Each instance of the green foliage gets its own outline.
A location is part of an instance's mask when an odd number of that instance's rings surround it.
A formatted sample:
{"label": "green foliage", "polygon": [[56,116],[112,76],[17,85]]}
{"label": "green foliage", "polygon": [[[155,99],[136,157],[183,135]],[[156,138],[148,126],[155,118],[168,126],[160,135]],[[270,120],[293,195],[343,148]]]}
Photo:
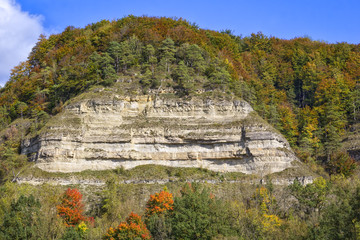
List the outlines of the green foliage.
{"label": "green foliage", "polygon": [[66,233],[62,236],[61,240],[80,240],[84,239],[78,230],[74,227],[68,227],[65,232]]}
{"label": "green foliage", "polygon": [[175,48],[174,41],[170,38],[166,38],[162,43],[160,50],[160,62],[164,67],[168,74],[170,71],[170,67],[173,61],[175,61]]}
{"label": "green foliage", "polygon": [[40,205],[39,200],[35,199],[33,195],[31,195],[28,197],[21,195],[18,200],[11,203],[10,210],[5,214],[4,218],[3,223],[0,227],[0,238],[5,240],[26,239],[35,239],[37,231],[36,232],[37,227],[41,224],[39,221],[39,217]]}
{"label": "green foliage", "polygon": [[162,240],[171,239],[171,231],[172,231],[171,227],[171,223],[169,223],[168,216],[164,215],[159,215],[155,214],[150,216],[150,217],[146,219],[146,223],[147,227],[149,230],[153,239],[158,240]]}
{"label": "green foliage", "polygon": [[220,234],[226,235],[230,230],[223,220],[226,218],[226,213],[220,200],[217,199],[206,189],[197,184],[186,184],[181,191],[181,197],[175,198],[173,211],[170,217],[170,221],[172,229],[172,235],[174,239],[210,239]]}
{"label": "green foliage", "polygon": [[352,209],[348,198],[340,200],[340,198],[337,203],[333,203],[324,209],[324,214],[321,219],[319,226],[314,226],[311,230],[310,234],[309,239],[356,239],[356,233],[352,213]]}
{"label": "green foliage", "polygon": [[243,98],[250,102],[257,111],[282,133],[294,147],[299,146],[313,159],[326,156],[330,161],[330,156],[340,148],[347,124],[357,124],[360,115],[359,82],[360,52],[358,46],[344,43],[328,44],[311,40],[305,37],[286,40],[266,36],[260,32],[249,37],[234,36],[229,30],[219,32],[201,29],[182,19],[142,17],[129,16],[115,21],[103,21],[80,28],[69,27],[61,34],[40,37],[28,60],[13,69],[9,82],[0,91],[0,128],[5,128],[13,119],[31,116],[33,110],[56,113],[66,101],[93,86],[99,84],[107,86],[124,79],[135,86],[138,82],[143,86],[142,93],[147,93],[150,88],[160,89],[167,87],[175,89],[179,96],[195,95],[199,92],[219,90],[228,94]]}
{"label": "green foliage", "polygon": [[[67,101],[96,85],[110,86],[115,82],[125,94],[134,92],[155,93],[168,89],[181,97],[193,96],[203,92],[205,96],[219,94],[248,100],[257,112],[283,134],[307,163],[313,164],[315,160],[323,160],[330,173],[351,178],[357,164],[345,153],[340,152],[344,136],[350,125],[357,126],[360,118],[360,49],[358,45],[344,43],[330,44],[312,40],[306,37],[286,40],[266,36],[260,32],[247,37],[235,36],[228,29],[222,32],[200,29],[197,25],[182,19],[129,16],[115,21],[104,20],[81,28],[67,27],[63,33],[40,37],[38,42],[32,50],[27,61],[21,63],[12,70],[9,81],[0,91],[0,127],[2,131],[0,145],[0,181],[13,180],[26,166],[26,157],[19,154],[21,140],[28,134],[36,135],[52,115],[58,113]],[[219,229],[221,225],[213,227],[219,221],[236,227],[238,235],[246,238],[275,238],[279,228],[283,229],[282,239],[290,239],[307,234],[305,225],[320,226],[311,228],[309,238],[357,238],[359,223],[356,193],[350,193],[337,206],[330,197],[339,193],[329,194],[330,184],[318,179],[312,184],[301,186],[297,181],[289,188],[298,203],[295,213],[279,215],[267,206],[267,216],[257,208],[238,207],[238,216],[227,222],[218,216],[220,209],[212,207],[217,200],[207,198],[202,190],[183,192],[183,197],[177,198],[179,211],[178,215],[173,214],[175,222],[168,216],[155,217],[149,220],[159,240],[177,234],[181,235],[180,231],[188,222],[195,221],[199,227],[196,231],[202,232],[204,238],[220,234],[227,236],[226,231]],[[100,197],[101,201],[96,212],[103,229],[108,228],[111,221],[119,221],[131,211],[130,207],[135,201],[125,193],[127,188],[114,183],[109,184]],[[164,177],[206,176],[207,173],[189,170],[142,170],[127,171],[119,175],[144,176],[160,174]],[[38,238],[49,239],[59,238],[63,231],[47,204],[43,227],[50,230]],[[0,213],[9,212],[10,203],[5,196],[0,204]],[[281,226],[264,230],[276,218],[271,216],[281,216]],[[204,205],[198,209],[192,208],[192,202]],[[203,219],[194,216],[198,210]],[[69,239],[75,233],[68,229]],[[211,226],[205,231],[203,226]],[[100,230],[96,236],[102,235]],[[170,227],[176,222],[176,227]]]}
{"label": "green foliage", "polygon": [[329,185],[325,179],[321,177],[314,179],[314,182],[305,186],[301,185],[299,181],[295,180],[293,184],[289,186],[289,188],[293,196],[298,200],[299,204],[299,208],[298,212],[304,211],[304,213],[308,216],[316,211],[319,213],[324,206],[327,196],[329,192]]}

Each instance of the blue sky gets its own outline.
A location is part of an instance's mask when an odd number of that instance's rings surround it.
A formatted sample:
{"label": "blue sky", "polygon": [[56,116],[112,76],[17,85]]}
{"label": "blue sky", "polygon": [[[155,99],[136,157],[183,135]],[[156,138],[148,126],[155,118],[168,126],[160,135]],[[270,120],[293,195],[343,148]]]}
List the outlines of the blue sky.
{"label": "blue sky", "polygon": [[265,35],[271,35],[283,38],[290,38],[307,35],[316,40],[323,40],[329,42],[340,42],[345,41],[358,44],[360,35],[359,27],[360,23],[359,13],[360,9],[360,1],[356,0],[273,0],[265,0],[253,1],[249,0],[211,1],[182,0],[174,1],[157,0],[153,1],[143,0],[122,1],[118,0],[45,0],[18,0],[24,11],[44,16],[44,25],[46,29],[60,31],[70,24],[76,27],[82,27],[90,23],[105,19],[113,20],[130,14],[137,15],[180,17],[196,23],[201,27],[217,30],[226,29],[234,30],[236,34],[249,35],[254,32],[262,31]]}
{"label": "blue sky", "polygon": [[[204,1],[188,0],[175,1],[169,0],[129,0],[125,1],[119,0],[13,0],[0,0],[0,33],[3,24],[10,32],[14,32],[10,19],[5,20],[1,19],[1,8],[4,2],[14,7],[18,14],[25,16],[36,24],[32,27],[36,30],[30,31],[30,26],[23,30],[27,34],[34,34],[27,38],[28,45],[22,49],[16,48],[18,52],[23,51],[21,56],[15,56],[10,48],[1,47],[4,41],[0,41],[0,82],[5,82],[7,68],[12,67],[20,61],[25,60],[31,48],[27,46],[35,44],[39,32],[47,34],[60,32],[67,26],[83,27],[90,23],[105,19],[111,20],[121,18],[130,14],[138,16],[144,15],[153,16],[181,17],[196,23],[202,28],[217,30],[230,29],[237,35],[248,36],[261,30],[265,35],[288,39],[300,36],[307,36],[315,40],[320,40],[331,43],[346,42],[358,44],[360,40],[360,19],[357,15],[360,11],[360,0],[260,0],[256,1],[230,0],[215,1],[211,0]],[[11,64],[7,61],[7,66],[3,68],[2,56],[6,51],[7,56],[12,56]],[[16,36],[22,35],[20,31]]]}

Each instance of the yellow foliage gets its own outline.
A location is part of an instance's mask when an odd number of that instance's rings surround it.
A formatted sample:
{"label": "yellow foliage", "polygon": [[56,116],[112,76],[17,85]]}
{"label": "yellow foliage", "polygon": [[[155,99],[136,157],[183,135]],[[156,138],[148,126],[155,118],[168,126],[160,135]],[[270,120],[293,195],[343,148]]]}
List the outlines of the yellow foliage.
{"label": "yellow foliage", "polygon": [[87,224],[86,226],[85,222],[82,221],[78,226],[78,230],[82,233],[85,233],[88,229]]}
{"label": "yellow foliage", "polygon": [[274,215],[263,214],[262,221],[261,221],[263,228],[265,232],[272,232],[277,229],[276,228],[280,227],[282,222],[279,218],[278,216]]}

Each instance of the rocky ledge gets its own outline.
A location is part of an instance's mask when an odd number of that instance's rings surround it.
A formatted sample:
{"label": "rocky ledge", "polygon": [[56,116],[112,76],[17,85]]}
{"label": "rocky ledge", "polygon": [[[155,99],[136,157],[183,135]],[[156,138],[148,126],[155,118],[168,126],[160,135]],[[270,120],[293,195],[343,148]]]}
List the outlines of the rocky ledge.
{"label": "rocky ledge", "polygon": [[46,171],[53,172],[74,172],[86,170],[101,170],[117,168],[122,166],[126,169],[145,164],[157,164],[176,167],[200,167],[215,171],[231,171],[263,175],[284,170],[289,167],[296,158],[286,139],[258,116],[247,102],[240,100],[225,101],[213,100],[196,100],[168,99],[160,97],[140,96],[133,98],[127,98],[116,96],[112,96],[105,99],[83,99],[69,105],[59,114],[51,119],[38,136],[29,138],[22,143],[22,153],[28,155],[31,160],[36,161],[36,166]]}

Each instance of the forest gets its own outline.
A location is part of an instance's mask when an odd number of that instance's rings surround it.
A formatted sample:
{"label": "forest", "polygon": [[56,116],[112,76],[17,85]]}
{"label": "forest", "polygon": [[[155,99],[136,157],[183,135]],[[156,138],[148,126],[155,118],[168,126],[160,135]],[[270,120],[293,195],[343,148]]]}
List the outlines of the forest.
{"label": "forest", "polygon": [[[2,194],[0,198],[0,239],[235,239],[357,239],[360,231],[359,224],[360,188],[356,158],[358,153],[360,124],[360,45],[344,43],[331,44],[302,37],[287,40],[266,36],[260,32],[244,37],[235,35],[229,30],[218,31],[206,30],[181,18],[129,17],[111,21],[105,20],[80,28],[68,27],[61,33],[48,36],[41,35],[26,61],[13,68],[9,81],[0,90],[0,186]],[[31,166],[26,156],[20,154],[21,143],[25,136],[35,134],[73,98],[99,86],[107,88],[121,86],[124,95],[154,94],[162,89],[170,89],[178,98],[241,98],[250,103],[257,113],[284,135],[300,160],[319,176],[313,183],[304,186],[296,182],[281,191],[269,184],[249,187],[254,191],[240,198],[221,201],[219,196],[214,195],[212,187],[207,185],[187,184],[163,190],[157,189],[158,193],[151,195],[144,208],[137,207],[138,213],[131,213],[120,206],[125,200],[115,200],[121,188],[118,184],[109,182],[105,190],[99,193],[97,208],[92,205],[85,208],[81,202],[81,193],[74,188],[66,191],[60,187],[44,186],[38,188],[19,186],[13,183],[18,173]],[[292,203],[281,207],[280,191]]]}

